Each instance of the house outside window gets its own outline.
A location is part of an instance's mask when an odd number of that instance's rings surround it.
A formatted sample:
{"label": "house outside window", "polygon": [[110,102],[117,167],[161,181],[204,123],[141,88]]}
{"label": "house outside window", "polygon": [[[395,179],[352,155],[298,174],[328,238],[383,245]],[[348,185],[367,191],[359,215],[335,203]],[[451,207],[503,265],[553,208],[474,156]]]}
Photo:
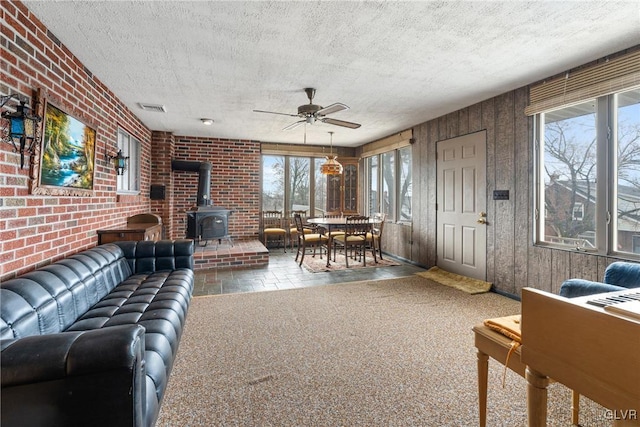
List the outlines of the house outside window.
{"label": "house outside window", "polygon": [[140,142],[129,133],[122,129],[118,129],[118,135],[117,142],[118,150],[122,151],[123,156],[128,157],[127,166],[123,174],[117,176],[117,193],[122,194],[138,194],[140,190]]}
{"label": "house outside window", "polygon": [[604,254],[616,253],[625,254],[637,253],[634,236],[640,234],[640,88],[603,96],[536,115],[536,243],[547,244],[589,250]]}

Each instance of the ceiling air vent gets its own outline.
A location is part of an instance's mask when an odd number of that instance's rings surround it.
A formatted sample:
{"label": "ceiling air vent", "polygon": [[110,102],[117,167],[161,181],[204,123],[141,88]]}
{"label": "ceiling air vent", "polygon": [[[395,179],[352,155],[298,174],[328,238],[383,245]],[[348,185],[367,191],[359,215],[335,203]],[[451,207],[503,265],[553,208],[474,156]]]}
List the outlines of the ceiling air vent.
{"label": "ceiling air vent", "polygon": [[165,113],[166,109],[164,105],[152,104],[142,103],[138,103],[139,107],[144,110],[146,111],[155,112]]}

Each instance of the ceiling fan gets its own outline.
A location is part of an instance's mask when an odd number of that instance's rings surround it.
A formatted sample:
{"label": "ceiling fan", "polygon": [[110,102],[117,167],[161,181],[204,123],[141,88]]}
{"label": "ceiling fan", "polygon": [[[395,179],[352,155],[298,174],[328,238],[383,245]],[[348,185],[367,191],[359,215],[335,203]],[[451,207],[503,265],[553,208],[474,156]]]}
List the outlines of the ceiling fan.
{"label": "ceiling fan", "polygon": [[320,121],[324,123],[355,129],[359,128],[361,124],[330,118],[326,117],[327,115],[349,109],[347,105],[340,103],[335,103],[325,107],[319,105],[313,104],[313,100],[316,90],[313,88],[304,88],[310,103],[298,107],[298,114],[293,114],[259,110],[253,110],[254,112],[276,114],[302,118],[302,119],[287,126],[282,130],[291,130],[304,123],[312,124],[316,121]]}

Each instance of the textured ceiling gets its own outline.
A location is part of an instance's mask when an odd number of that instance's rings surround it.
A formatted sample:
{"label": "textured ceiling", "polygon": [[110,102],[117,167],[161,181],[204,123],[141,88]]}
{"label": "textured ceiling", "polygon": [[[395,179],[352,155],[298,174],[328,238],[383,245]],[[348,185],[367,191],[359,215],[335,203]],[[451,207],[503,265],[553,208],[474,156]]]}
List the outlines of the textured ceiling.
{"label": "textured ceiling", "polygon": [[[182,135],[261,140],[265,142],[302,143],[306,128],[308,144],[327,144],[332,130],[334,145],[354,146],[396,133],[412,126],[637,44],[640,40],[640,1],[421,1],[417,2],[269,1],[26,1],[26,6],[101,80],[152,130],[170,131]],[[325,106],[339,101],[351,107],[329,117],[363,124],[358,130],[318,123],[286,131],[281,129],[297,120],[293,117],[256,113],[254,109],[296,114],[298,105],[309,103],[303,88],[316,87],[315,103]],[[137,103],[163,104],[167,113],[141,111]],[[214,118],[214,125],[204,127],[199,118]]]}

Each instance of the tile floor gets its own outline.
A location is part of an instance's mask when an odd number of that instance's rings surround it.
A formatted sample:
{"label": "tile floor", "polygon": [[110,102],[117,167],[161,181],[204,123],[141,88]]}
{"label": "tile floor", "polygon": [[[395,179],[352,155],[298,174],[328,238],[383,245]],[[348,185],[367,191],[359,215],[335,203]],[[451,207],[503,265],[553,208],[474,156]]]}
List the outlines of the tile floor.
{"label": "tile floor", "polygon": [[403,263],[398,266],[354,269],[313,273],[300,266],[294,260],[296,251],[284,253],[280,250],[270,250],[268,266],[236,269],[195,270],[195,281],[194,296],[287,289],[353,281],[386,279],[409,276],[424,269],[414,265]]}

